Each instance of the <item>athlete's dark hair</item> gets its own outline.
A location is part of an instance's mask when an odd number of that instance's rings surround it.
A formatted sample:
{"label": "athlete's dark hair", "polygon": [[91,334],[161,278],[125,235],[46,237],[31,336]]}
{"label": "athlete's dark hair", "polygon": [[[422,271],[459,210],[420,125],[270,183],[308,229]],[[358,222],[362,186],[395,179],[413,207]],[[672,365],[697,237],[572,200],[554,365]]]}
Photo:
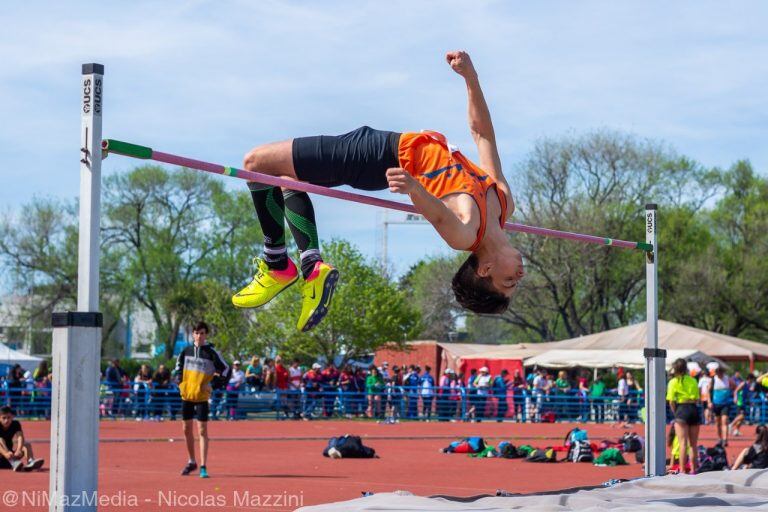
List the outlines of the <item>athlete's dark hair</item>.
{"label": "athlete's dark hair", "polygon": [[756,429],[756,444],[760,445],[763,451],[768,451],[768,428],[764,425],[759,425]]}
{"label": "athlete's dark hair", "polygon": [[207,333],[205,334],[210,334],[210,330],[208,324],[203,321],[199,321],[193,326],[193,331],[198,332],[204,331]]}
{"label": "athlete's dark hair", "polygon": [[463,307],[476,313],[485,314],[500,314],[507,310],[511,299],[496,290],[490,277],[482,277],[477,274],[479,262],[477,257],[473,252],[457,271],[452,280],[452,288],[458,303]]}
{"label": "athlete's dark hair", "polygon": [[6,415],[10,414],[11,415],[15,415],[14,411],[13,410],[10,406],[4,406],[0,407],[0,415]]}
{"label": "athlete's dark hair", "polygon": [[681,377],[687,374],[688,370],[686,360],[679,358],[674,361],[672,365],[673,375],[676,377]]}

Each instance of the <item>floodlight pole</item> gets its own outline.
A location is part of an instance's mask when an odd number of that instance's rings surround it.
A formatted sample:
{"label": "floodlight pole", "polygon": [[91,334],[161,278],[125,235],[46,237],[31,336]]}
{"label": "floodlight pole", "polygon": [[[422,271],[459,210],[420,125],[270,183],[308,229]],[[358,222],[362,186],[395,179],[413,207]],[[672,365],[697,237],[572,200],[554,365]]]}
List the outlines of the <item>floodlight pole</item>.
{"label": "floodlight pole", "polygon": [[397,221],[389,220],[388,214],[389,210],[385,208],[383,212],[382,229],[383,227],[382,248],[382,259],[381,264],[382,270],[385,274],[387,273],[388,259],[388,228],[392,225],[402,225],[429,224],[422,215],[419,214],[407,213],[405,219]]}
{"label": "floodlight pole", "polygon": [[100,219],[102,104],[104,65],[92,63],[82,65],[80,192],[77,312],[53,313],[53,385],[51,435],[51,467],[49,483],[49,512],[73,511],[96,511],[98,500],[98,442],[99,398],[102,316],[99,310],[99,241]]}
{"label": "floodlight pole", "polygon": [[646,243],[653,245],[653,250],[646,252],[646,274],[647,342],[644,352],[645,360],[645,404],[646,410],[645,433],[646,440],[645,453],[645,476],[661,476],[665,474],[665,463],[666,445],[665,441],[666,407],[665,397],[666,393],[665,366],[666,351],[658,348],[658,271],[657,218],[657,204],[646,204],[645,221]]}

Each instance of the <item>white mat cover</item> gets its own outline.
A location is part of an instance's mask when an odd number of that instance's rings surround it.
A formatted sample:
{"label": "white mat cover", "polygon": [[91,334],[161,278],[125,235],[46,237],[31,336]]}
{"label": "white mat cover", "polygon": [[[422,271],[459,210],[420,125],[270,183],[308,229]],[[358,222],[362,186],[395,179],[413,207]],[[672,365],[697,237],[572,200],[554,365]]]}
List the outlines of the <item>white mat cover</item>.
{"label": "white mat cover", "polygon": [[380,511],[433,511],[438,512],[480,511],[487,512],[513,510],[552,511],[633,511],[644,510],[682,512],[691,507],[704,507],[708,512],[723,507],[728,507],[728,511],[741,510],[768,510],[768,470],[741,470],[733,471],[711,472],[693,476],[679,475],[634,480],[611,487],[573,493],[514,497],[488,497],[469,502],[462,502],[439,498],[430,498],[415,496],[403,491],[377,494],[348,501],[300,508],[302,512]]}

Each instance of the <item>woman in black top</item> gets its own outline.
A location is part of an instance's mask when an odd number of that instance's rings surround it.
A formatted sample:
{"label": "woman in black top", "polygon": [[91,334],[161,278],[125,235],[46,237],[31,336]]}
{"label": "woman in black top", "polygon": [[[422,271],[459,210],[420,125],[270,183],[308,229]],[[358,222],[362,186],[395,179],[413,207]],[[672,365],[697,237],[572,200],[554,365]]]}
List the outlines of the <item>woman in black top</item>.
{"label": "woman in black top", "polygon": [[733,470],[739,469],[743,464],[745,468],[758,469],[764,469],[768,468],[768,428],[764,425],[759,425],[756,429],[756,437],[755,444],[743,450],[735,461],[732,467]]}

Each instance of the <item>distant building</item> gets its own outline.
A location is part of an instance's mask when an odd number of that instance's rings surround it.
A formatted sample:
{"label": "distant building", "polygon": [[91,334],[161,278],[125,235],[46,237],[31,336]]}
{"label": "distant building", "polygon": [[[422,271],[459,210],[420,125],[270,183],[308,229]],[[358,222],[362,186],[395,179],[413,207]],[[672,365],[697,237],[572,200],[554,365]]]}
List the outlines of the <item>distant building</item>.
{"label": "distant building", "polygon": [[[0,297],[0,341],[9,347],[26,354],[50,358],[52,333],[49,322],[22,322],[18,319],[23,318],[23,311],[32,299],[28,296],[7,295]],[[117,357],[150,358],[154,353],[156,327],[150,312],[142,308],[119,319],[109,340],[104,343],[102,357],[107,358]],[[182,337],[186,339],[183,332]]]}
{"label": "distant building", "polygon": [[36,326],[31,322],[23,322],[19,320],[22,316],[23,311],[28,304],[29,297],[17,295],[0,296],[0,341],[13,350],[17,350],[25,354],[36,355],[49,351],[51,332],[50,327]]}
{"label": "distant building", "polygon": [[151,312],[144,308],[133,311],[121,318],[113,334],[107,349],[116,352],[109,357],[132,358],[151,358],[156,337],[156,326]]}

